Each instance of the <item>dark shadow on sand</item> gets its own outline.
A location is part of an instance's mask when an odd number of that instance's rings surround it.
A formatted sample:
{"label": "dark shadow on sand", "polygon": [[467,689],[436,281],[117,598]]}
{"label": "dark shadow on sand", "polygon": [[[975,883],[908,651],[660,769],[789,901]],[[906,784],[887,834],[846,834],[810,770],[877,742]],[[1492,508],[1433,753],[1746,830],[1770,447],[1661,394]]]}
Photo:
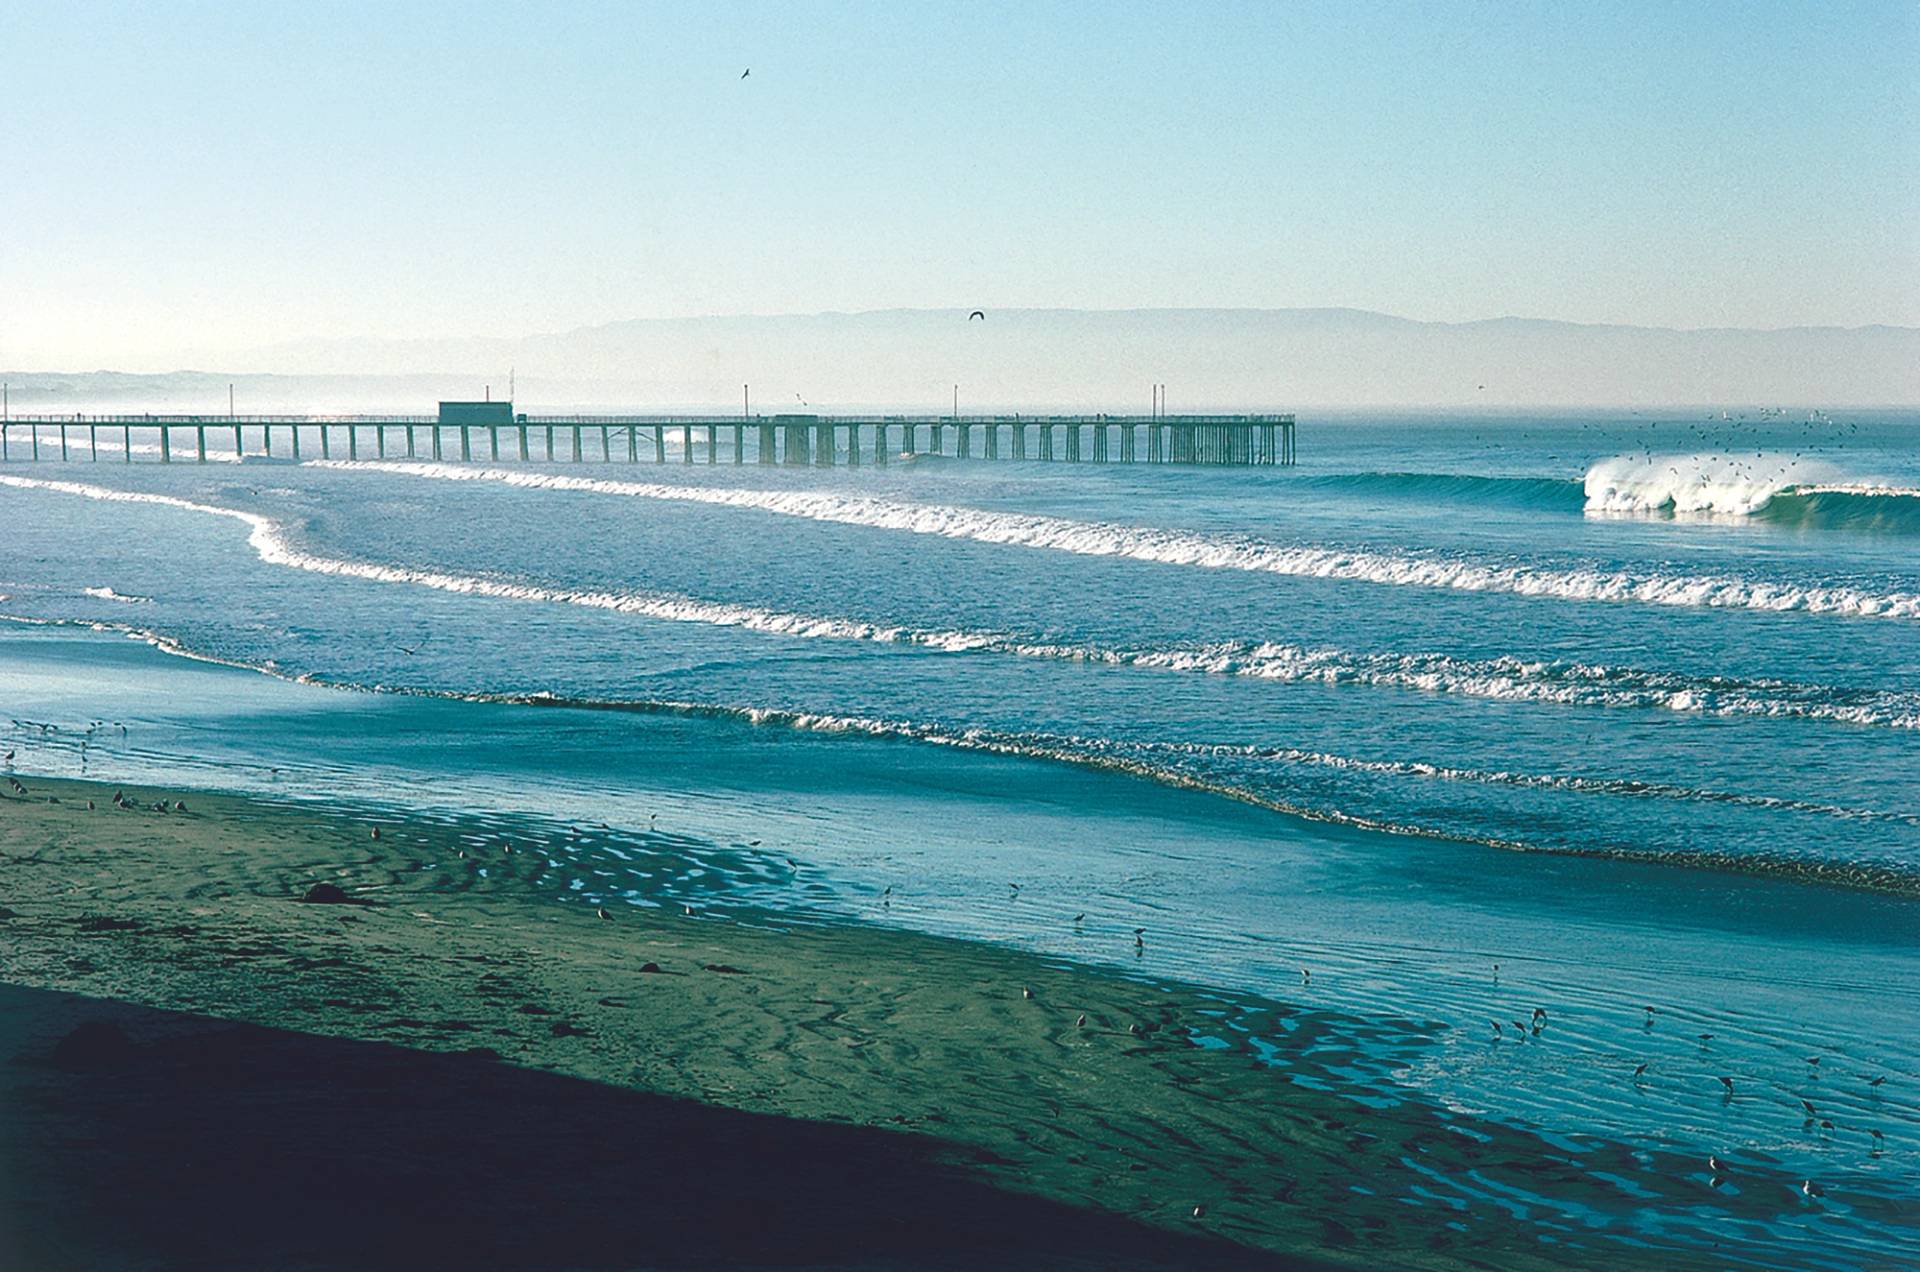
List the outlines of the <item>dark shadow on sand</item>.
{"label": "dark shadow on sand", "polygon": [[[127,1267],[212,1269],[614,1269],[735,1266],[897,1268],[1267,1268],[1291,1265],[1199,1233],[1186,1235],[1008,1192],[969,1174],[966,1150],[923,1135],[744,1113],[512,1066],[482,1055],[442,1054],[249,1026],[0,984],[0,1267],[51,1271]],[[116,1025],[126,1043],[97,1028],[54,1058],[57,1043],[88,1021]]]}

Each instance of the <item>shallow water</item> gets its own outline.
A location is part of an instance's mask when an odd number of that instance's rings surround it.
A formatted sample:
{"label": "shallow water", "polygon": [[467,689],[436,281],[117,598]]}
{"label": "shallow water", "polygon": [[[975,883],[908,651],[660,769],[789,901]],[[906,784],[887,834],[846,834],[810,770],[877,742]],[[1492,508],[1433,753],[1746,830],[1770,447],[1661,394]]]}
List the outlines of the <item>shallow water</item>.
{"label": "shallow water", "polygon": [[[685,841],[670,860],[649,845],[604,853],[567,893],[585,899],[788,907],[1007,942],[1410,1026],[1353,1064],[1388,1089],[1566,1134],[1700,1158],[1711,1152],[1826,1182],[1823,1207],[1792,1194],[1740,1230],[1759,1249],[1813,1231],[1842,1251],[1894,1252],[1914,1235],[1866,1200],[1910,1196],[1920,1175],[1920,1030],[1913,1025],[1920,866],[1920,419],[1894,414],[1725,420],[1670,415],[1304,421],[1298,469],[1219,471],[940,461],[822,470],[637,465],[12,465],[0,473],[0,612],[29,621],[0,630],[0,691],[17,766],[129,779],[190,771],[207,786],[333,796],[664,831]],[[190,661],[87,629],[97,623],[249,671]]]}

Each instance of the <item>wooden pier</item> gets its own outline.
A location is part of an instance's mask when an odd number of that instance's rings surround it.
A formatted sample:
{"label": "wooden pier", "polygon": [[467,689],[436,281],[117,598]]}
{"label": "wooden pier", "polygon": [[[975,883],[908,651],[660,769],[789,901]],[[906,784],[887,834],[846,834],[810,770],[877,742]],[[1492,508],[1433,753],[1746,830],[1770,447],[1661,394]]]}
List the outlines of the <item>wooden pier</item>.
{"label": "wooden pier", "polygon": [[917,456],[1042,462],[1249,466],[1294,464],[1293,415],[1061,415],[833,416],[809,414],[745,415],[514,415],[504,422],[458,423],[436,416],[180,415],[17,415],[0,422],[0,462],[203,462],[217,460],[400,459],[471,463],[666,463],[672,458],[686,464],[879,465]]}

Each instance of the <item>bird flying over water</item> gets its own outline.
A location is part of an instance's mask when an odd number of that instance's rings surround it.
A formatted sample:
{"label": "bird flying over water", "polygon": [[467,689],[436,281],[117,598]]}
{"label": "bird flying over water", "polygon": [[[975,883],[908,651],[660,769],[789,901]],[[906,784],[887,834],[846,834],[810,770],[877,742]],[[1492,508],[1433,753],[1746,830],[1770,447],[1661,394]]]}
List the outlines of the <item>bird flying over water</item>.
{"label": "bird flying over water", "polygon": [[969,320],[978,319],[984,320],[985,316],[984,312],[980,310],[975,310],[970,313]]}

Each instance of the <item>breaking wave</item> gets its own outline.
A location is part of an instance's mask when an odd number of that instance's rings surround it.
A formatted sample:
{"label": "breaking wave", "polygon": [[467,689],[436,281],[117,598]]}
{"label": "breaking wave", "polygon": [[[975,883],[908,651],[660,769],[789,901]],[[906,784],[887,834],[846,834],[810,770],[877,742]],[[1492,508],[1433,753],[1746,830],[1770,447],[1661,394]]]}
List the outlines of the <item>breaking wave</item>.
{"label": "breaking wave", "polygon": [[1719,575],[1586,568],[1558,569],[1459,558],[1306,545],[1285,546],[1252,539],[933,504],[912,504],[861,495],[633,482],[478,467],[370,461],[318,461],[319,466],[378,471],[438,480],[489,482],[524,488],[594,493],[747,508],[804,519],[1094,556],[1115,556],[1157,563],[1282,575],[1580,600],[1797,612],[1866,617],[1920,618],[1920,592],[1876,592],[1852,586],[1805,584]]}
{"label": "breaking wave", "polygon": [[[1063,764],[1119,774],[1245,803],[1304,820],[1385,834],[1527,852],[1634,860],[1800,878],[1906,894],[1920,894],[1920,874],[1898,862],[1838,860],[1785,854],[1654,848],[1625,843],[1593,844],[1529,842],[1475,832],[1463,827],[1417,823],[1351,811],[1300,797],[1293,782],[1231,771],[1231,765],[1279,765],[1388,778],[1567,792],[1585,795],[1725,804],[1846,819],[1920,825],[1920,816],[1811,801],[1628,779],[1476,769],[1414,761],[1366,759],[1299,748],[1162,741],[1134,741],[1041,732],[947,725],[848,714],[664,699],[604,699],[549,692],[472,692],[387,684],[369,685],[290,673],[270,663],[248,663],[201,652],[170,636],[136,627],[85,620],[5,619],[34,624],[118,631],[174,656],[241,669],[326,689],[513,706],[549,707],[730,721],[828,735],[854,735]],[[1227,761],[1229,771],[1208,771],[1206,761]]]}
{"label": "breaking wave", "polygon": [[[104,500],[153,504],[230,518],[248,526],[250,544],[263,562],[313,572],[495,598],[582,606],[661,620],[740,628],[772,635],[903,645],[952,653],[976,653],[1333,686],[1369,686],[1484,699],[1606,708],[1640,708],[1709,715],[1792,718],[1920,731],[1920,693],[1809,684],[1775,679],[1688,675],[1559,659],[1497,658],[1467,659],[1439,653],[1367,653],[1263,641],[1236,641],[1161,648],[1134,648],[1040,638],[999,631],[938,628],[777,610],[668,593],[579,589],[320,556],[291,546],[276,523],[260,514],[163,495],[0,475],[0,483],[53,490]],[[88,594],[122,600],[144,600],[90,587]]]}
{"label": "breaking wave", "polygon": [[1759,453],[1750,459],[1718,454],[1619,456],[1593,465],[1584,478],[1585,510],[1592,514],[1631,514],[1712,519],[1753,519],[1794,527],[1863,529],[1892,533],[1920,533],[1920,490],[1880,483],[1847,481],[1833,466],[1823,461]]}

